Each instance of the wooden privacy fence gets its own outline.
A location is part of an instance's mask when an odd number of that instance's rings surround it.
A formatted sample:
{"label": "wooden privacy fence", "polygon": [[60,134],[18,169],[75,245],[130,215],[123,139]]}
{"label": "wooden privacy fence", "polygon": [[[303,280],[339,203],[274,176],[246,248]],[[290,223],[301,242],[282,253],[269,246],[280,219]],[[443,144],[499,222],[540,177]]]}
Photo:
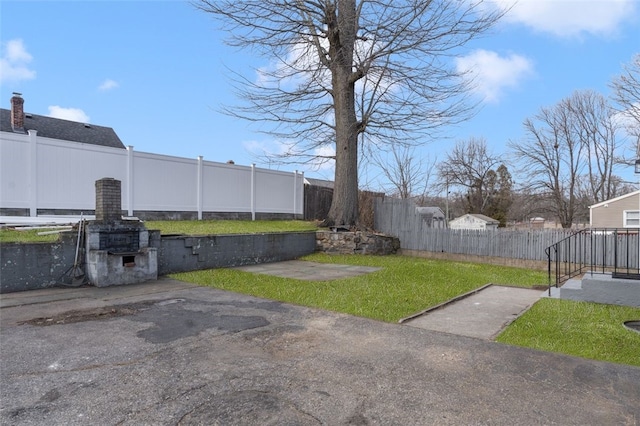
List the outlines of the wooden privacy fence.
{"label": "wooden privacy fence", "polygon": [[431,224],[421,215],[417,212],[415,203],[409,200],[402,200],[386,198],[377,198],[374,204],[375,220],[375,230],[400,238],[401,249],[411,250],[497,257],[515,259],[547,261],[546,248],[574,233],[570,230],[504,230],[500,229],[492,231],[472,230],[457,230],[433,228]]}
{"label": "wooden privacy fence", "polygon": [[524,231],[496,230],[492,231],[472,230],[429,229],[424,230],[417,241],[418,245],[413,249],[440,252],[520,259],[542,261],[547,260],[545,249],[560,239],[566,237],[570,233],[561,231],[548,231],[538,230]]}

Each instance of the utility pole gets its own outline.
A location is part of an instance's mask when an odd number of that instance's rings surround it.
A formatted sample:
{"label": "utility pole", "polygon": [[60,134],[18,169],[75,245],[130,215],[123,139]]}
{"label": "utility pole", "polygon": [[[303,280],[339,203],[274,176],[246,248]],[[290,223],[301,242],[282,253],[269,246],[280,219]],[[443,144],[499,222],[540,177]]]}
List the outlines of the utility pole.
{"label": "utility pole", "polygon": [[446,212],[445,213],[446,218],[445,222],[445,228],[448,229],[449,227],[449,182],[447,177],[446,182],[446,191],[445,208]]}

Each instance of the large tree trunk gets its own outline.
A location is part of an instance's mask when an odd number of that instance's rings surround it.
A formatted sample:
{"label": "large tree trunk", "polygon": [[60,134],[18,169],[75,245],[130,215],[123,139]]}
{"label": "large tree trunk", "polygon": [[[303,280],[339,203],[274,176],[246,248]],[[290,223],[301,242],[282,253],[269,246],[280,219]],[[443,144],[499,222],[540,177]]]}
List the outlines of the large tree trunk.
{"label": "large tree trunk", "polygon": [[358,122],[355,109],[355,79],[353,73],[353,55],[356,35],[355,0],[337,0],[337,13],[328,13],[328,23],[330,47],[330,55],[333,59],[331,71],[332,75],[332,93],[334,101],[336,148],[334,191],[331,207],[325,225],[330,226],[334,225],[352,227],[358,224]]}
{"label": "large tree trunk", "polygon": [[326,223],[327,226],[342,225],[350,227],[357,225],[358,213],[358,179],[357,175],[358,165],[357,138],[358,138],[353,97],[353,85],[339,89],[336,98],[336,147],[335,178],[332,202]]}

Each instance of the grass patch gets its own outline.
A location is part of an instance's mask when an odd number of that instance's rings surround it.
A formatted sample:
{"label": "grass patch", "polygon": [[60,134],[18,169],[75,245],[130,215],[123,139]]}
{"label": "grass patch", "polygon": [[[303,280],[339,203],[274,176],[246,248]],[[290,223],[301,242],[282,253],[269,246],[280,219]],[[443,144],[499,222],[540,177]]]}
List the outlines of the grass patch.
{"label": "grass patch", "polygon": [[317,226],[312,222],[301,221],[297,220],[258,220],[254,221],[242,220],[206,220],[194,221],[146,221],[145,226],[151,230],[160,230],[162,234],[208,235],[213,234],[246,234],[261,233],[313,231],[317,230]]}
{"label": "grass patch", "polygon": [[640,308],[636,308],[557,299],[541,299],[500,334],[496,340],[503,343],[610,362],[640,366],[640,334],[623,327],[625,321],[640,320]]}
{"label": "grass patch", "polygon": [[500,266],[426,259],[403,256],[375,256],[314,254],[302,258],[309,261],[379,267],[384,269],[362,276],[329,281],[313,282],[261,275],[228,269],[218,269],[190,272],[171,275],[175,279],[275,300],[355,315],[389,322],[393,322],[489,283],[530,287],[546,283],[546,273]]}
{"label": "grass patch", "polygon": [[[290,220],[275,220],[271,221],[265,220],[254,221],[242,220],[209,220],[197,221],[146,221],[145,226],[150,230],[160,230],[162,234],[204,235],[215,234],[244,234],[267,233],[293,232],[314,231],[318,229],[314,222]],[[11,229],[0,229],[0,243],[11,242],[53,242],[58,239],[58,235],[36,235],[45,229],[18,231]]]}
{"label": "grass patch", "polygon": [[48,231],[46,229],[28,230],[20,231],[9,229],[0,229],[0,243],[4,243],[17,242],[21,243],[42,242],[48,243],[57,241],[59,234],[42,235],[38,235],[38,232]]}

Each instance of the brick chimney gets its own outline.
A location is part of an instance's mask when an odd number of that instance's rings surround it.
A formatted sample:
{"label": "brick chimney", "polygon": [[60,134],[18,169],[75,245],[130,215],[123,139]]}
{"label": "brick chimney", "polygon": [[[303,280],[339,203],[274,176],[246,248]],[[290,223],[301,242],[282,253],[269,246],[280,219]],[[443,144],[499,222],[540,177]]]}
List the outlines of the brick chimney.
{"label": "brick chimney", "polygon": [[24,112],[24,107],[23,109],[24,100],[21,96],[21,93],[14,92],[11,101],[11,120],[12,130],[15,132],[24,132],[24,119],[25,121]]}
{"label": "brick chimney", "polygon": [[95,211],[96,221],[101,222],[118,222],[122,220],[121,197],[121,181],[111,178],[103,178],[95,182],[96,194],[96,206]]}

